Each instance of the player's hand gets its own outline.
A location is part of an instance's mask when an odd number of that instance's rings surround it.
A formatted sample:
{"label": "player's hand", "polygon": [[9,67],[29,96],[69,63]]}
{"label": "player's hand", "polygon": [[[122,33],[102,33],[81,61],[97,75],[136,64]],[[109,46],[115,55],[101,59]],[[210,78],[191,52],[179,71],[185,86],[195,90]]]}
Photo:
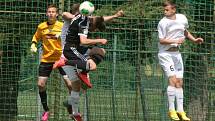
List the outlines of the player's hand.
{"label": "player's hand", "polygon": [[105,45],[107,43],[107,39],[99,39],[101,40],[100,44]]}
{"label": "player's hand", "polygon": [[35,43],[32,43],[30,49],[30,50],[32,53],[36,53],[37,52],[37,48]]}
{"label": "player's hand", "polygon": [[204,40],[202,39],[204,38],[196,38],[195,41],[195,43],[200,44],[202,44]]}
{"label": "player's hand", "polygon": [[119,10],[115,15],[116,17],[120,17],[124,16],[124,11],[123,10]]}
{"label": "player's hand", "polygon": [[182,44],[184,42],[185,38],[180,38],[177,40],[177,44]]}

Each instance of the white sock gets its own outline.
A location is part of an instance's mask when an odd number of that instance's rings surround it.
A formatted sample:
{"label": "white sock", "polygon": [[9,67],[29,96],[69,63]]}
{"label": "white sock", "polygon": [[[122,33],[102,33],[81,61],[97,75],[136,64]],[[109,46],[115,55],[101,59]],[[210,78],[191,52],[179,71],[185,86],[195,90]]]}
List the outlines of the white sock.
{"label": "white sock", "polygon": [[78,108],[79,110],[79,101],[80,99],[79,92],[71,91],[71,95],[69,100],[69,104],[72,105],[73,113],[73,115],[77,115],[79,113]]}
{"label": "white sock", "polygon": [[169,110],[175,110],[175,98],[176,94],[175,96],[175,90],[176,88],[172,86],[168,86],[167,89],[168,102]]}
{"label": "white sock", "polygon": [[184,96],[183,93],[183,88],[176,88],[175,91],[176,89],[176,94],[177,108],[177,112],[183,112],[184,111],[183,106],[183,100]]}

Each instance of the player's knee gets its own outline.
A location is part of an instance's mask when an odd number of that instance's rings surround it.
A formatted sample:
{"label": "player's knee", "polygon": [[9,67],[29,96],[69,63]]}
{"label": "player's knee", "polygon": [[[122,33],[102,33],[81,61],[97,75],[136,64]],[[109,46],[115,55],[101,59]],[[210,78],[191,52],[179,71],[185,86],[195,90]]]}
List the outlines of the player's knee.
{"label": "player's knee", "polygon": [[45,83],[38,82],[38,86],[39,90],[44,90],[45,88]]}
{"label": "player's knee", "polygon": [[181,79],[177,79],[176,87],[178,88],[182,88],[183,84],[183,80]]}
{"label": "player's knee", "polygon": [[171,76],[169,76],[169,85],[174,86],[176,86],[177,82],[177,79],[175,75]]}
{"label": "player's knee", "polygon": [[40,90],[44,90],[45,89],[46,81],[48,78],[49,77],[39,77],[38,82],[38,87]]}

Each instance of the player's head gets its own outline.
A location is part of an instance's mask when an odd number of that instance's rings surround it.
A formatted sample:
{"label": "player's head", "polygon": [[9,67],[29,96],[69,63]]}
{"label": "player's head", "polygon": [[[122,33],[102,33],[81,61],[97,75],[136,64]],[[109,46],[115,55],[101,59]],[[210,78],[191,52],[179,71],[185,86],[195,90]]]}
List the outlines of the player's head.
{"label": "player's head", "polygon": [[56,5],[52,4],[47,7],[46,16],[48,17],[48,21],[55,21],[57,19],[58,13],[58,9]]}
{"label": "player's head", "polygon": [[104,56],[105,58],[105,53],[106,53],[105,49],[97,47],[93,47],[90,51],[89,54],[90,58],[96,63],[97,66],[102,60],[103,62]]}
{"label": "player's head", "polygon": [[167,0],[169,1],[165,1],[163,5],[164,9],[164,14],[166,17],[170,17],[174,15],[175,15],[176,11],[176,5],[173,1]]}
{"label": "player's head", "polygon": [[91,31],[104,31],[106,29],[103,16],[93,16],[95,17],[90,17],[90,20],[89,31],[93,32]]}
{"label": "player's head", "polygon": [[79,11],[80,3],[76,3],[71,5],[70,13],[74,15],[80,14],[79,13]]}

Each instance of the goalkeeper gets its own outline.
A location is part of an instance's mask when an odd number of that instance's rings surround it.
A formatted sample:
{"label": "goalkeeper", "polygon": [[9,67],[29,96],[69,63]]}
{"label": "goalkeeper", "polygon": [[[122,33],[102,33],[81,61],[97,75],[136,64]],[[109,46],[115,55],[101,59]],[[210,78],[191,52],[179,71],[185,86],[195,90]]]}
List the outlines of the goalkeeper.
{"label": "goalkeeper", "polygon": [[[44,111],[43,115],[42,116],[42,121],[47,121],[49,116],[49,109],[47,103],[47,98],[46,87],[45,89],[46,82],[52,71],[53,65],[55,61],[59,60],[60,57],[62,53],[61,42],[61,38],[60,40],[59,36],[61,33],[61,31],[63,23],[58,21],[57,19],[58,13],[58,8],[54,5],[49,5],[47,8],[46,16],[48,17],[48,21],[46,21],[38,25],[38,27],[33,37],[32,42],[31,48],[31,52],[36,53],[37,49],[36,45],[40,42],[42,43],[42,55],[40,60],[39,71],[38,83],[39,93]],[[66,74],[62,68],[58,68],[61,75],[63,75],[63,78],[70,92],[72,88],[71,82]]]}

